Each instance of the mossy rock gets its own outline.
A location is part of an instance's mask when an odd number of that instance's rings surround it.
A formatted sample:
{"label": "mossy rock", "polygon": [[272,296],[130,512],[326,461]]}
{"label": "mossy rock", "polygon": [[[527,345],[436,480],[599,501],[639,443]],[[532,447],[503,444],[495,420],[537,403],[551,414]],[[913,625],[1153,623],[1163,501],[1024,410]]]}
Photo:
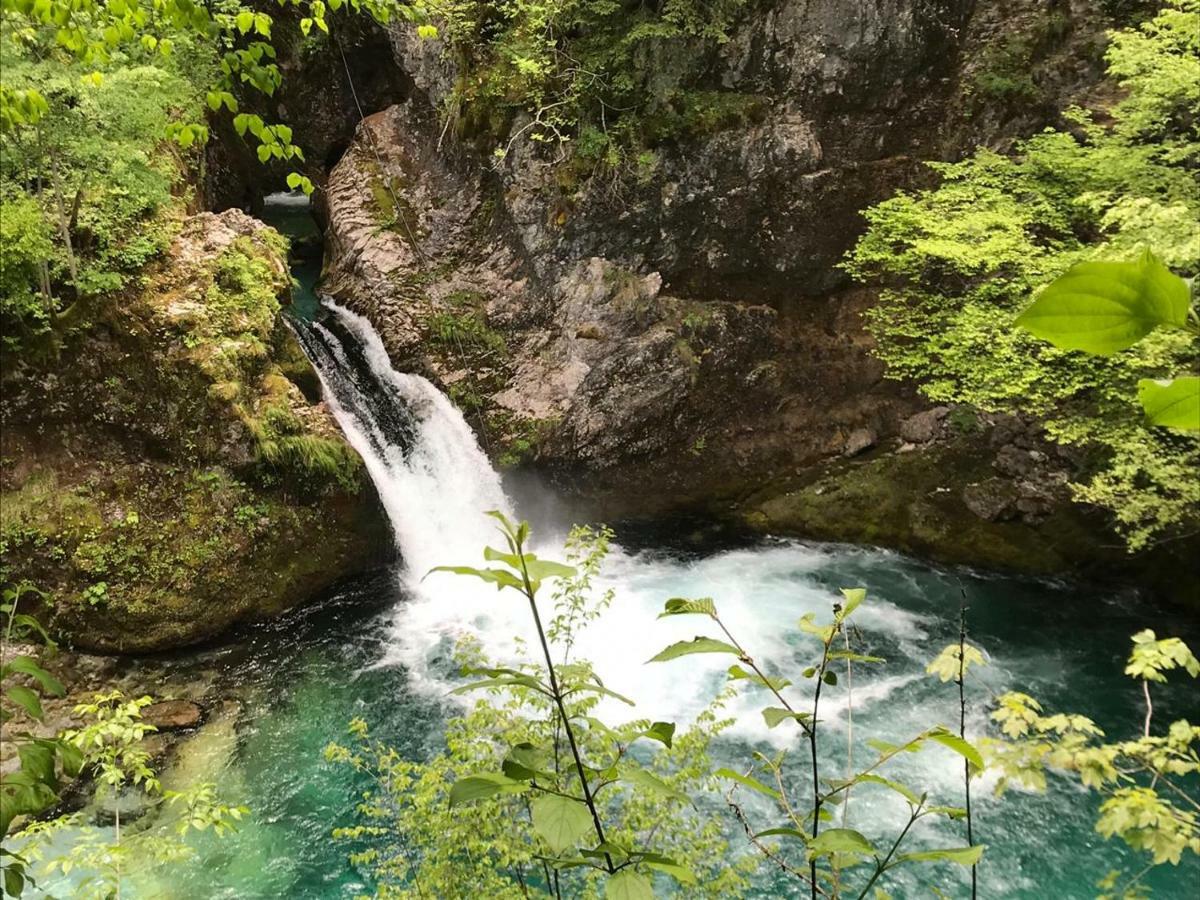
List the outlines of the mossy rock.
{"label": "mossy rock", "polygon": [[314,374],[281,317],[291,287],[281,238],[261,223],[233,211],[194,217],[141,291],[97,306],[65,343],[54,364],[6,373],[0,530],[4,580],[28,580],[47,593],[52,624],[79,648],[132,652],[164,649],[209,638],[238,621],[273,615],[304,600],[340,577],[379,563],[392,552],[388,526],[365,469],[313,389]]}

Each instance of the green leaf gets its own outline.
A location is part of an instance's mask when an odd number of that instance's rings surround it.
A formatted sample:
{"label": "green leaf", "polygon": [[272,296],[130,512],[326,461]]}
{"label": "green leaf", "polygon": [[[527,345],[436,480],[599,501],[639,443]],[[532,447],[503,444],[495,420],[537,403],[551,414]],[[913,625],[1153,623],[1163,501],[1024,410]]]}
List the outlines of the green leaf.
{"label": "green leaf", "polygon": [[737,665],[732,665],[728,671],[729,680],[751,680],[762,686],[778,691],[790,685],[791,681],[783,678],[763,677],[752,671],[748,671]]}
{"label": "green leaf", "polygon": [[579,839],[592,828],[592,820],[589,810],[583,802],[553,794],[542,794],[533,800],[530,807],[534,830],[539,834],[554,853],[558,854],[575,845]]}
{"label": "green leaf", "polygon": [[785,708],[775,707],[769,707],[762,710],[762,715],[768,727],[772,729],[776,727],[783,721],[788,719],[792,719],[801,724],[812,716],[804,712],[799,713],[793,712]]}
{"label": "green leaf", "polygon": [[18,748],[18,754],[22,770],[35,779],[52,788],[57,787],[57,780],[55,776],[54,750],[38,742],[21,743]]}
{"label": "green leaf", "polygon": [[865,588],[842,588],[841,591],[845,600],[843,607],[838,616],[839,621],[842,621],[849,617],[854,611],[865,599],[867,593]]}
{"label": "green leaf", "polygon": [[908,862],[948,861],[964,866],[972,866],[977,864],[985,848],[985,845],[975,845],[970,847],[938,849],[901,854],[897,859],[898,862]]}
{"label": "green leaf", "polygon": [[23,655],[15,657],[5,664],[3,668],[5,675],[11,672],[22,674],[37,681],[45,693],[60,697],[65,695],[65,689],[61,682],[41,667],[30,657]]}
{"label": "green leaf", "polygon": [[450,692],[453,695],[464,694],[472,691],[493,688],[520,686],[530,688],[549,697],[553,696],[548,687],[539,680],[531,675],[518,674],[511,676],[504,676],[482,680],[457,687]]}
{"label": "green leaf", "polygon": [[664,873],[672,877],[679,883],[690,886],[698,883],[695,875],[691,870],[671,859],[655,854],[645,854],[641,861],[644,866]]}
{"label": "green leaf", "polygon": [[37,694],[28,688],[20,685],[14,685],[5,692],[8,699],[21,708],[32,718],[40,721],[43,716],[43,711]]}
{"label": "green leaf", "polygon": [[898,793],[915,806],[922,802],[921,797],[907,787],[900,783],[872,773],[864,773],[856,776],[850,783],[854,784],[863,783],[872,783],[882,785]]}
{"label": "green leaf", "polygon": [[874,846],[858,831],[845,828],[834,828],[822,832],[808,842],[809,853],[816,857],[836,853],[848,853],[862,855],[872,855],[876,852]]}
{"label": "green leaf", "polygon": [[739,773],[727,768],[720,768],[713,773],[715,777],[733,780],[744,786],[777,800],[781,797],[779,792],[751,776]]}
{"label": "green leaf", "polygon": [[538,584],[548,578],[572,578],[578,573],[574,567],[554,561],[535,559],[532,554],[527,554],[524,563],[526,572],[531,581]]}
{"label": "green leaf", "polygon": [[978,750],[968,742],[956,735],[947,731],[936,731],[929,733],[928,738],[947,747],[967,759],[975,770],[981,770],[985,767],[983,760]]}
{"label": "green leaf", "polygon": [[272,157],[272,149],[270,145],[266,144],[260,144],[257,149],[256,153],[260,163],[265,163]]}
{"label": "green leaf", "polygon": [[615,698],[630,706],[634,706],[635,702],[627,697],[609,689],[600,684],[588,683],[575,684],[567,693],[586,692],[591,692]]}
{"label": "green leaf", "polygon": [[1133,263],[1091,262],[1077,264],[1042,291],[1032,305],[1017,318],[1016,324],[1063,349],[1079,350],[1098,355],[1110,355],[1131,346],[1158,326],[1179,327],[1185,325],[1189,304],[1189,292],[1186,282],[1172,273],[1149,252]]}
{"label": "green leaf", "polygon": [[622,774],[621,779],[627,783],[644,789],[657,795],[673,799],[683,803],[690,803],[691,799],[688,795],[668,785],[656,776],[641,768],[636,768]]}
{"label": "green leaf", "polygon": [[255,18],[253,13],[248,11],[242,11],[237,14],[235,18],[235,23],[237,30],[243,34],[247,33],[254,25]]}
{"label": "green leaf", "polygon": [[653,900],[654,896],[651,883],[645,876],[634,870],[627,868],[609,877],[605,884],[605,894],[606,900]]}
{"label": "green leaf", "polygon": [[303,176],[295,172],[287,174],[286,183],[290,190],[294,190],[299,187]]}
{"label": "green leaf", "polygon": [[450,791],[449,802],[451,806],[487,798],[499,794],[514,794],[523,792],[529,787],[526,783],[499,773],[492,773],[465,777],[455,782]]}
{"label": "green leaf", "polygon": [[735,647],[727,643],[707,637],[698,636],[690,641],[678,642],[669,646],[652,658],[647,662],[656,662],[667,661],[689,655],[703,653],[729,653],[740,657],[740,651]]}
{"label": "green leaf", "polygon": [[464,566],[440,566],[432,569],[426,575],[440,572],[444,572],[475,577],[497,585],[498,590],[506,587],[523,590],[523,583],[510,572],[494,569],[480,569]]}
{"label": "green leaf", "polygon": [[663,743],[669,749],[672,745],[673,738],[676,728],[675,723],[663,722],[655,722],[640,736]]}
{"label": "green leaf", "polygon": [[671,598],[665,604],[664,611],[659,614],[658,618],[680,615],[702,614],[715,618],[716,614],[715,604],[711,598],[704,598],[693,600],[682,598]]}
{"label": "green leaf", "polygon": [[542,755],[532,743],[522,742],[513,747],[502,764],[502,770],[503,774],[516,780],[529,781],[537,777],[552,778],[549,772],[542,769]]}
{"label": "green leaf", "polygon": [[4,867],[3,872],[3,883],[6,896],[16,897],[20,897],[23,892],[25,884],[24,867],[16,864],[9,864]]}
{"label": "green leaf", "polygon": [[58,750],[65,774],[72,777],[77,776],[83,768],[84,759],[82,751],[70,741],[64,740],[57,740]]}
{"label": "green leaf", "polygon": [[764,830],[755,834],[755,838],[771,836],[785,836],[794,837],[807,842],[810,836],[799,830],[793,827],[778,827]]}
{"label": "green leaf", "polygon": [[1138,382],[1138,397],[1149,421],[1154,425],[1194,432],[1200,431],[1200,376],[1181,376],[1169,381],[1143,379]]}

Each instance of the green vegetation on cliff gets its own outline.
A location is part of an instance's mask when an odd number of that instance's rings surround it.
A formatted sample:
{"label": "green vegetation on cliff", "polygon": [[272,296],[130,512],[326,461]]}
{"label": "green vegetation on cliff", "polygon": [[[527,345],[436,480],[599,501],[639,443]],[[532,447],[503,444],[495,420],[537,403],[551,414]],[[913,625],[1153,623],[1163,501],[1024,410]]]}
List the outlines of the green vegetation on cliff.
{"label": "green vegetation on cliff", "polygon": [[[758,106],[754,97],[706,88],[695,79],[693,62],[727,41],[746,0],[718,0],[712,4],[683,0],[631,7],[602,0],[520,0],[514,4],[485,0],[450,0],[432,6],[459,74],[449,103],[449,114],[463,130],[504,140],[514,123],[533,140],[560,146],[572,141],[577,158],[586,165],[618,166],[627,162],[639,168],[653,165],[653,155],[639,148],[681,134],[710,131],[745,120]],[[510,144],[495,149],[502,158],[516,138],[508,138]]]}
{"label": "green vegetation on cliff", "polygon": [[1200,5],[1194,0],[1170,0],[1158,15],[1139,28],[1114,33],[1107,55],[1109,73],[1124,94],[1103,117],[1080,110],[1069,111],[1066,129],[1045,131],[1022,143],[1011,157],[984,150],[959,163],[933,165],[942,183],[929,191],[902,194],[866,211],[869,229],[846,263],[854,276],[881,286],[880,302],[867,317],[891,378],[916,378],[929,398],[1041,418],[1051,439],[1083,453],[1084,475],[1074,489],[1076,499],[1110,510],[1132,549],[1191,529],[1200,503],[1200,441],[1193,437],[1146,426],[1136,399],[1138,380],[1170,377],[1198,366],[1197,346],[1186,332],[1161,331],[1116,356],[1094,357],[1046,345],[1011,324],[1036,291],[1081,260],[1131,260],[1151,247],[1173,271],[1188,277],[1200,273],[1200,117]]}

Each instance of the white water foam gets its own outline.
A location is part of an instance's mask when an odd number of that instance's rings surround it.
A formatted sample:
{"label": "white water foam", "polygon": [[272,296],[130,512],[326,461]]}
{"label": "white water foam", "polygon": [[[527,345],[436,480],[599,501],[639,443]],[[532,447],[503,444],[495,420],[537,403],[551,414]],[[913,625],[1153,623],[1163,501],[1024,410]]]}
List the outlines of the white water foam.
{"label": "white water foam", "polygon": [[[517,660],[519,643],[534,647],[535,635],[522,597],[461,576],[427,572],[437,565],[481,565],[483,546],[500,542],[486,509],[514,513],[500,481],[459,410],[425,378],[394,371],[379,335],[365,318],[326,299],[335,321],[358,342],[375,384],[406,410],[412,421],[411,447],[387,429],[347,372],[352,364],[335,333],[316,323],[329,356],[325,365],[317,360],[331,409],[368,467],[394,529],[410,597],[395,610],[392,639],[385,664],[404,664],[417,685],[444,694],[454,677],[448,654],[455,640],[470,636],[499,665]],[[692,561],[613,550],[597,589],[612,587],[616,596],[611,610],[580,635],[575,654],[590,660],[610,688],[638,699],[634,709],[608,698],[600,713],[617,718],[647,717],[684,723],[694,718],[720,689],[732,659],[715,653],[647,666],[647,660],[668,644],[713,632],[713,623],[690,617],[656,620],[665,600],[674,596],[712,596],[730,630],[763,664],[783,672],[807,665],[817,645],[795,625],[806,612],[826,617],[839,595],[813,577],[829,561],[831,550],[784,541],[771,546],[729,551]],[[860,629],[907,648],[926,637],[920,616],[875,598],[856,617]],[[746,739],[782,744],[792,741],[787,729],[768,730],[758,713],[764,698],[744,690],[727,710],[739,719],[737,730]],[[917,676],[907,673],[863,682],[854,699],[857,713],[903,689]],[[840,728],[846,698],[829,689],[827,714],[830,727]],[[543,556],[556,556],[558,543],[550,539],[535,547]]]}

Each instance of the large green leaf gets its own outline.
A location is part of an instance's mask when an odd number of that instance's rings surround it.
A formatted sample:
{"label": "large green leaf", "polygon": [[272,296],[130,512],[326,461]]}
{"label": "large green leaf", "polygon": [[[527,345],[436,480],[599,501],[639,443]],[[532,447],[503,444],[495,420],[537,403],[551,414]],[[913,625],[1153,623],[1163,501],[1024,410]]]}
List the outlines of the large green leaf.
{"label": "large green leaf", "polygon": [[1161,381],[1146,379],[1140,380],[1138,386],[1139,400],[1150,422],[1155,425],[1195,432],[1200,430],[1200,376],[1181,376],[1169,381]]}
{"label": "large green leaf", "polygon": [[675,723],[663,722],[659,721],[654,723],[639,736],[660,742],[669,748],[672,746],[673,738],[676,728]]}
{"label": "large green leaf", "polygon": [[5,692],[6,697],[12,702],[23,709],[31,718],[40,721],[43,716],[43,711],[37,694],[28,688],[20,685],[14,685]]}
{"label": "large green leaf", "polygon": [[938,849],[901,854],[897,860],[902,862],[911,861],[920,862],[935,861],[947,861],[966,866],[972,866],[978,863],[985,848],[983,844],[967,847]]}
{"label": "large green leaf", "polygon": [[663,612],[659,614],[658,618],[680,615],[699,614],[715,617],[717,612],[712,598],[701,598],[696,600],[681,598],[672,598],[667,601]]}
{"label": "large green leaf", "polygon": [[787,826],[766,829],[755,834],[755,838],[771,836],[783,836],[794,837],[807,842],[810,836],[799,830],[793,827]]}
{"label": "large green leaf", "polygon": [[781,798],[779,792],[751,776],[739,773],[727,768],[720,768],[713,773],[716,777],[733,780],[760,793],[775,799]]}
{"label": "large green leaf", "polygon": [[729,680],[750,680],[760,685],[777,691],[789,686],[792,682],[784,678],[779,678],[768,676],[764,677],[752,671],[748,671],[737,665],[732,665],[728,671]]}
{"label": "large green leaf", "polygon": [[1016,321],[1021,327],[1063,349],[1079,350],[1098,355],[1110,355],[1131,346],[1158,326],[1179,327],[1185,324],[1189,306],[1189,292],[1186,282],[1172,273],[1151,254],[1146,253],[1136,263],[1090,262],[1077,264],[1044,289]]}
{"label": "large green leaf", "polygon": [[60,697],[65,694],[65,689],[61,682],[37,664],[31,657],[21,655],[13,658],[4,665],[2,671],[5,676],[11,673],[19,673],[36,680],[44,692]]}
{"label": "large green leaf", "polygon": [[667,661],[688,655],[704,653],[728,653],[740,657],[740,651],[735,647],[725,642],[710,638],[699,636],[689,641],[683,641],[672,644],[650,659],[649,662]]}
{"label": "large green leaf", "polygon": [[863,773],[856,776],[851,780],[850,784],[865,783],[872,783],[884,786],[898,793],[915,806],[922,802],[922,798],[906,786],[900,783],[872,773]]}
{"label": "large green leaf", "polygon": [[472,576],[497,585],[498,590],[508,587],[520,590],[524,587],[521,580],[510,572],[494,569],[481,569],[465,566],[439,566],[430,570],[429,574],[443,572],[460,575]]}
{"label": "large green leaf", "polygon": [[697,885],[697,879],[694,873],[689,869],[674,860],[667,857],[652,853],[645,853],[642,857],[641,863],[648,868],[660,871],[670,876],[680,883],[686,885]]}
{"label": "large green leaf", "polygon": [[854,611],[865,599],[867,592],[865,588],[842,588],[841,591],[845,600],[843,607],[838,616],[839,620],[843,620],[849,617]]}
{"label": "large green leaf", "polygon": [[782,721],[790,719],[795,721],[803,725],[805,721],[811,718],[811,715],[803,712],[797,713],[784,708],[776,707],[769,707],[762,710],[762,715],[768,727],[773,729],[779,725]]}
{"label": "large green leaf", "polygon": [[625,782],[648,791],[657,795],[676,800],[683,803],[691,803],[690,797],[681,791],[671,787],[656,776],[641,768],[635,768],[622,774],[621,778]]}
{"label": "large green leaf", "polygon": [[862,855],[871,855],[875,853],[875,848],[868,839],[856,830],[845,828],[833,828],[822,832],[808,842],[809,852],[814,856],[820,856],[835,853],[850,853]]}
{"label": "large green leaf", "polygon": [[544,767],[544,754],[529,742],[522,742],[512,747],[502,764],[502,773],[513,780],[530,781],[539,777],[549,780],[553,778],[551,772]]}
{"label": "large green leaf", "polygon": [[606,900],[654,900],[652,885],[648,878],[632,869],[625,869],[609,877],[605,884],[605,894]]}
{"label": "large green leaf", "polygon": [[934,731],[929,734],[928,738],[947,747],[967,759],[975,770],[981,770],[985,767],[982,757],[976,748],[959,736],[946,731]]}
{"label": "large green leaf", "polygon": [[450,791],[449,800],[451,806],[487,798],[500,794],[522,793],[528,786],[523,782],[499,773],[489,773],[465,777],[455,782]]}
{"label": "large green leaf", "polygon": [[612,697],[630,706],[634,706],[635,702],[627,697],[612,690],[607,688],[601,684],[591,683],[580,683],[573,686],[567,693],[586,692],[591,692],[606,696]]}
{"label": "large green leaf", "polygon": [[22,771],[53,789],[57,787],[57,780],[55,776],[55,754],[52,746],[47,746],[41,742],[30,742],[21,744],[18,748],[18,754]]}
{"label": "large green leaf", "polygon": [[583,802],[554,794],[542,794],[531,802],[530,808],[534,829],[556,855],[576,845],[579,839],[591,829],[593,824],[589,810]]}
{"label": "large green leaf", "polygon": [[532,558],[532,554],[527,554],[525,562],[525,566],[531,580],[539,582],[548,578],[567,578],[574,577],[578,571],[573,567],[559,562]]}

